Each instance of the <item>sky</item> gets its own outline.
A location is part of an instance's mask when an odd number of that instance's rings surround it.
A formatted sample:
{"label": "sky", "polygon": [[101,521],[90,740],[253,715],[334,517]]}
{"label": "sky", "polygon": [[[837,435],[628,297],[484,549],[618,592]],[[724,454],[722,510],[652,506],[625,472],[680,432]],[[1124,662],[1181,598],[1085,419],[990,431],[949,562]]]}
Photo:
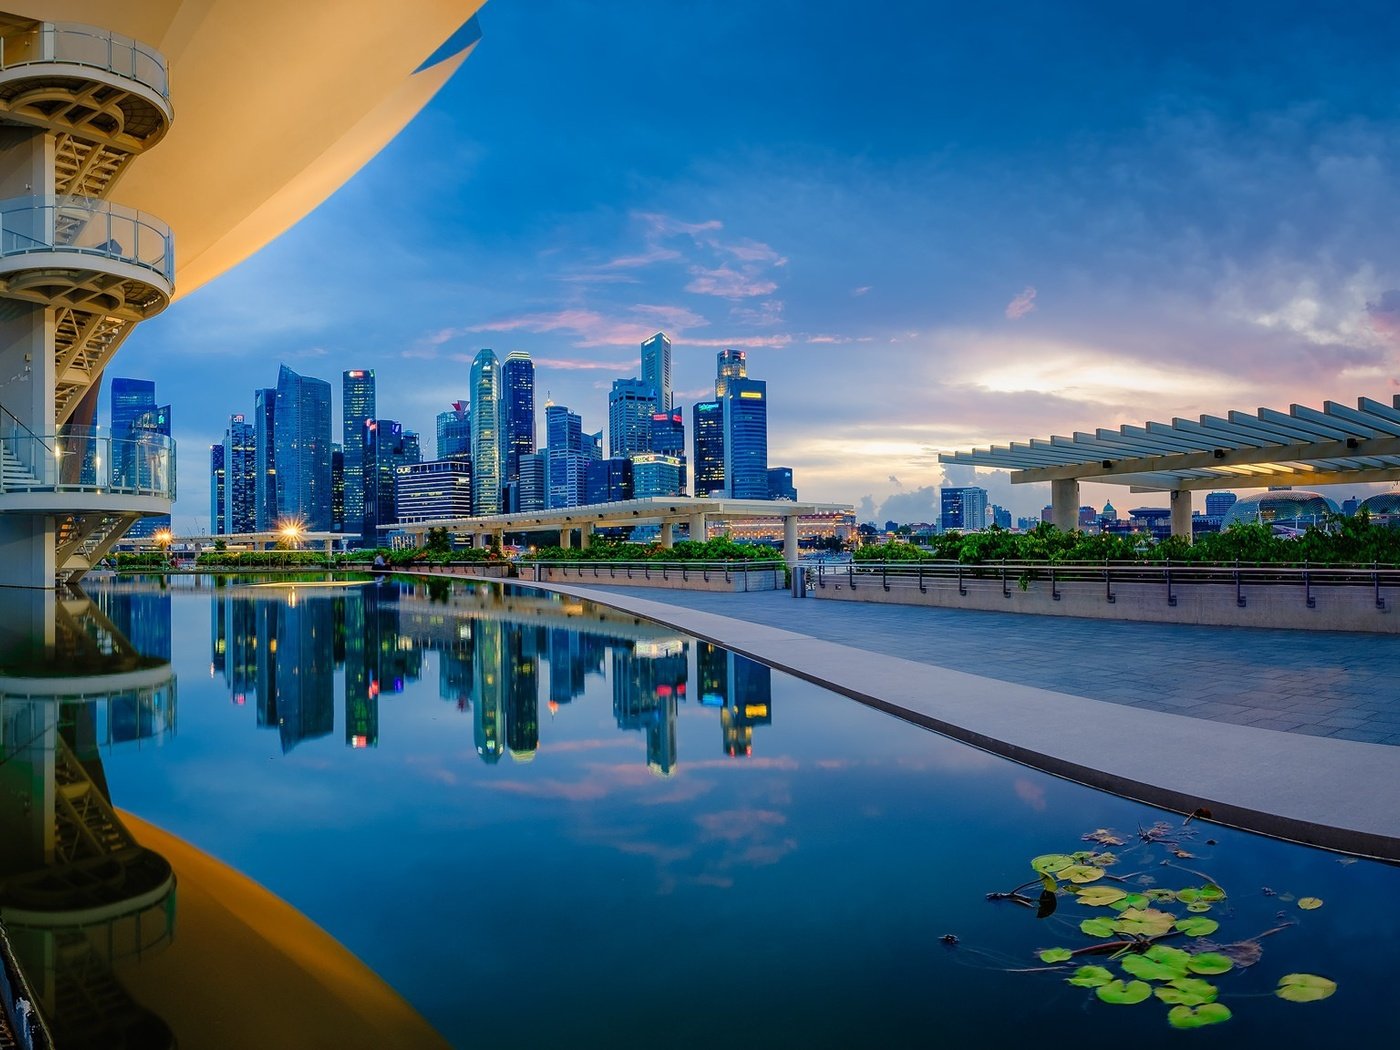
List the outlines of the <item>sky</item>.
{"label": "sky", "polygon": [[[1387,5],[1229,4],[1224,5],[852,3],[788,0],[709,5],[654,0],[489,0],[479,16],[483,39],[459,72],[403,133],[313,214],[260,253],[138,328],[107,374],[156,379],[158,400],[172,403],[180,465],[176,531],[208,526],[207,451],[234,412],[252,413],[254,387],[274,385],[279,363],[332,382],[337,408],[343,368],[377,370],[379,415],[421,432],[431,453],[435,415],[467,392],[470,360],[480,347],[532,353],[541,415],[546,395],[580,413],[586,430],[603,429],[611,380],[639,374],[639,341],[660,329],[674,340],[674,387],[685,410],[713,389],[714,354],[727,345],[748,349],[751,376],[769,381],[769,464],[792,466],[801,498],[854,503],[865,520],[935,521],[937,485],[974,483],[972,468],[941,468],[938,452],[1201,413],[1394,396],[1400,343],[1400,82],[1393,74],[1400,27]],[[1039,514],[1047,486],[1011,486],[1006,474],[978,471],[975,481],[1016,514]],[[1092,484],[1085,502],[1165,506],[1161,498]]]}

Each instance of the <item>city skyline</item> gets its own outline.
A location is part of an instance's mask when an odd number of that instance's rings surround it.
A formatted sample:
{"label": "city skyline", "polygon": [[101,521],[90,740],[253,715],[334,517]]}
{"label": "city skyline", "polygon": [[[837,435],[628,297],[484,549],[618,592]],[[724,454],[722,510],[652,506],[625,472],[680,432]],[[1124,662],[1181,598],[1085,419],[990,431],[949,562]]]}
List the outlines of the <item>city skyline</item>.
{"label": "city skyline", "polygon": [[[178,407],[176,440],[199,449],[218,439],[219,412],[167,363],[176,347],[198,345],[212,367],[316,369],[332,359],[379,369],[382,397],[406,427],[427,435],[444,402],[463,395],[470,356],[483,346],[530,351],[540,371],[537,396],[574,406],[597,431],[598,384],[632,374],[636,343],[661,328],[672,338],[675,402],[689,405],[708,380],[710,355],[726,344],[749,350],[756,372],[790,395],[772,405],[773,461],[793,465],[808,498],[852,501],[866,518],[928,519],[941,483],[982,485],[1020,517],[1045,503],[1043,492],[1010,489],[1003,477],[939,468],[935,452],[1153,418],[1390,393],[1400,322],[1400,274],[1388,251],[1394,143],[1387,21],[1375,32],[1353,13],[1162,12],[1109,26],[1086,6],[1018,14],[883,7],[854,21],[852,90],[828,77],[822,11],[760,4],[703,24],[653,5],[623,4],[605,14],[564,2],[550,6],[552,33],[540,36],[517,5],[486,5],[477,53],[406,132],[299,227],[132,338],[123,351],[123,372],[153,377]],[[566,150],[544,126],[604,111],[627,114],[580,150]],[[635,97],[636,62],[694,67],[695,77],[651,76],[653,97]],[[176,525],[207,507],[206,480],[185,476]],[[428,204],[400,191],[414,171],[447,187]],[[365,297],[357,289],[385,281],[385,253],[397,259],[391,293]],[[724,46],[738,75],[719,78],[703,57]],[[541,83],[575,81],[570,97],[541,106]],[[1085,502],[1123,501],[1096,485]],[[646,43],[670,40],[665,59]],[[851,367],[867,381],[836,381]]]}

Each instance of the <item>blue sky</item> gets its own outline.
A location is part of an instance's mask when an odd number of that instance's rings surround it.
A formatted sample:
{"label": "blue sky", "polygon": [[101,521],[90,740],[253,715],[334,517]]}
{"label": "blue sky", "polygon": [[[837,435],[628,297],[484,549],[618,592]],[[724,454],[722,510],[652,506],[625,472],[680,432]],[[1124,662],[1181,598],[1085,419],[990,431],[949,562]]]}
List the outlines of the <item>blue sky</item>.
{"label": "blue sky", "polygon": [[[264,251],[137,330],[107,374],[155,378],[161,400],[173,402],[181,465],[177,531],[207,524],[207,446],[284,363],[334,383],[348,366],[378,370],[380,415],[431,435],[434,415],[466,392],[470,357],[481,347],[528,350],[537,360],[537,387],[602,429],[611,379],[638,372],[638,341],[659,328],[675,340],[675,386],[685,406],[709,389],[719,347],[749,347],[751,375],[770,381],[770,463],[792,465],[802,497],[847,501],[896,520],[926,520],[945,479],[937,451],[1178,415],[1392,395],[1400,328],[1396,19],[1386,5],[1247,4],[1200,6],[883,3],[851,4],[765,0],[739,4],[490,0],[479,15],[484,38],[457,76],[394,142],[322,207]],[[978,474],[1017,514],[1038,511],[1047,494]],[[1133,507],[1153,498],[1092,486],[1087,498]]]}

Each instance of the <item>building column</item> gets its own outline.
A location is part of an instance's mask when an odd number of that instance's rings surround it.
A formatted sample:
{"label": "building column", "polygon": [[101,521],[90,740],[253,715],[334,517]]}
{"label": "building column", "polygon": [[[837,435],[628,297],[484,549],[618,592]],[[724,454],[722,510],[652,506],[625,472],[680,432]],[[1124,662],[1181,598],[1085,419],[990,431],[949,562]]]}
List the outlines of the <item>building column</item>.
{"label": "building column", "polygon": [[705,513],[699,513],[691,516],[689,520],[689,536],[692,541],[703,542],[707,539],[707,522]]}
{"label": "building column", "polygon": [[661,525],[661,546],[666,549],[670,549],[673,545],[673,522],[669,521],[664,521]]}
{"label": "building column", "polygon": [[560,528],[559,546],[565,550],[571,549],[573,528]]}
{"label": "building column", "polygon": [[1078,511],[1080,503],[1079,482],[1076,478],[1051,481],[1052,503],[1052,513],[1051,524],[1064,531],[1072,531],[1078,528]]}
{"label": "building column", "polygon": [[504,548],[504,530],[497,530],[492,533],[491,540],[492,544],[498,548]]}
{"label": "building column", "polygon": [[789,567],[794,567],[798,564],[799,558],[798,529],[798,517],[793,514],[786,514],[784,518],[784,537],[783,548],[784,560]]}
{"label": "building column", "polygon": [[1170,495],[1171,523],[1171,536],[1183,538],[1187,543],[1193,542],[1192,513],[1192,495],[1190,490],[1171,490]]}
{"label": "building column", "polygon": [[587,550],[590,545],[591,539],[594,529],[593,523],[586,523],[579,529],[579,545],[581,550]]}

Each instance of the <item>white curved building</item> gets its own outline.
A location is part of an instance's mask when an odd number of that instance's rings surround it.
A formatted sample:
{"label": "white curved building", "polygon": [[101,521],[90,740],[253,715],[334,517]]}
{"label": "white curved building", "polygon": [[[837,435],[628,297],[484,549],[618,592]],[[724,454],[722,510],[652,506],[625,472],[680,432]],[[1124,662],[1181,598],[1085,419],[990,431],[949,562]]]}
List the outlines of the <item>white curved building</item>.
{"label": "white curved building", "polygon": [[59,579],[77,579],[141,516],[169,514],[176,484],[174,443],[157,436],[125,450],[92,426],[102,372],[134,326],[247,257],[317,206],[386,144],[453,74],[479,39],[472,18],[484,0],[416,0],[409,12],[362,0],[150,0],[120,5],[104,0],[0,0],[12,9],[0,14],[0,586],[52,588]]}

